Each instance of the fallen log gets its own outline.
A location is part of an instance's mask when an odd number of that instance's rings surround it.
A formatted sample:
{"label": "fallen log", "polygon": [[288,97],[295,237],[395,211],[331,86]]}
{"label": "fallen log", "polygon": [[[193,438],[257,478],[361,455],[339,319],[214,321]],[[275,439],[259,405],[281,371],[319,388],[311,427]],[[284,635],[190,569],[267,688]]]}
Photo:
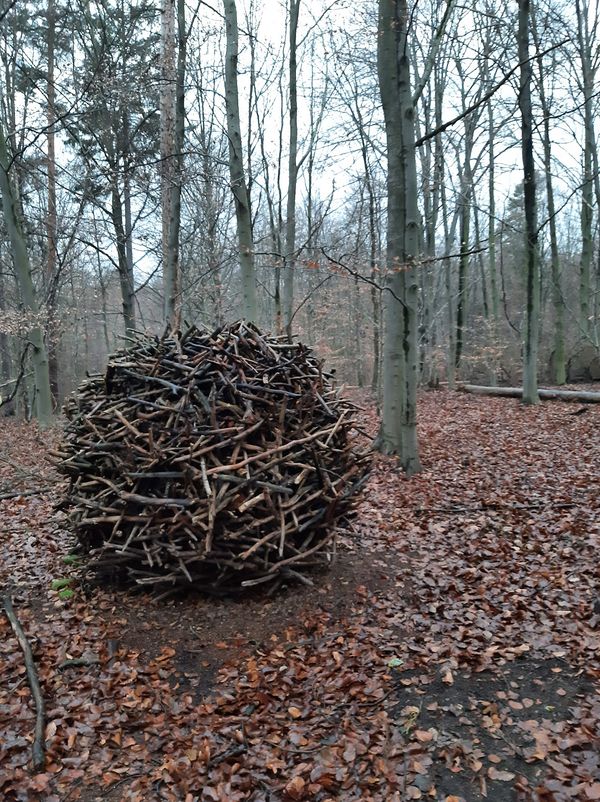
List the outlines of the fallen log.
{"label": "fallen log", "polygon": [[5,596],[3,600],[3,606],[7,617],[23,652],[28,680],[36,709],[36,720],[34,738],[32,750],[32,763],[34,771],[41,771],[45,763],[45,707],[31,647],[14,610],[10,596]]}
{"label": "fallen log", "polygon": [[[574,401],[582,403],[600,403],[600,392],[550,389],[540,388],[538,394],[541,400],[553,400]],[[496,387],[465,384],[460,389],[466,392],[478,395],[506,397],[521,398],[523,393],[522,388],[518,387]]]}

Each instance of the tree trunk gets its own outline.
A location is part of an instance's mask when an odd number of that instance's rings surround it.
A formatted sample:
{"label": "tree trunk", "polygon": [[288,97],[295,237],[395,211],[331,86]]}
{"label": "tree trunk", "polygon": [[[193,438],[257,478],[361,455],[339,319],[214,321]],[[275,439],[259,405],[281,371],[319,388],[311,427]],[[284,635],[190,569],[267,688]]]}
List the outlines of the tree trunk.
{"label": "tree trunk", "polygon": [[543,148],[548,220],[550,237],[552,296],[554,311],[554,333],[552,367],[554,381],[558,384],[566,384],[565,328],[564,315],[565,309],[562,288],[562,272],[558,244],[556,220],[556,213],[552,175],[552,163],[550,117],[550,109],[545,92],[543,58],[540,54],[541,44],[537,35],[537,25],[534,13],[531,18],[532,26],[532,33],[537,53],[537,60],[539,79],[538,88],[543,117]]}
{"label": "tree trunk", "polygon": [[[181,196],[185,126],[185,69],[186,49],[185,4],[184,0],[164,0],[163,5],[161,34],[162,38],[163,82],[161,98],[162,221],[163,251],[164,322],[173,332],[181,326],[181,287],[179,241],[180,236]],[[177,17],[177,36],[175,32],[175,17]],[[177,40],[177,60],[175,56],[175,44]],[[178,5],[175,13],[175,1]]]}
{"label": "tree trunk", "polygon": [[[13,261],[22,303],[26,310],[37,318],[39,313],[25,240],[15,208],[15,198],[8,171],[10,164],[3,127],[0,123],[0,188],[4,221],[11,246]],[[35,406],[36,416],[42,426],[47,425],[51,422],[53,409],[47,352],[43,332],[40,326],[37,322],[29,331],[29,341],[32,347],[32,361],[35,383]]]}
{"label": "tree trunk", "polygon": [[590,305],[591,295],[591,267],[593,255],[593,186],[592,153],[595,136],[593,113],[593,103],[595,98],[592,59],[590,49],[587,13],[588,13],[587,2],[582,9],[580,0],[576,0],[576,8],[578,35],[578,45],[581,63],[584,109],[584,131],[581,212],[581,235],[582,245],[579,276],[579,327],[582,336],[587,338],[591,335],[592,325]]}
{"label": "tree trunk", "polygon": [[55,21],[56,13],[54,0],[48,0],[47,11],[47,170],[48,191],[46,227],[47,237],[46,282],[47,288],[47,343],[50,384],[53,402],[53,409],[57,408],[59,401],[58,366],[57,350],[58,344],[58,326],[56,305],[58,285],[57,234],[56,176],[55,137],[55,94],[54,71],[55,45]]}
{"label": "tree trunk", "polygon": [[[8,337],[3,331],[0,331],[0,384],[4,385],[8,385],[6,391],[0,389],[0,401],[2,401],[2,396],[10,396],[15,389],[14,385],[8,384],[12,377],[10,348]],[[3,270],[0,269],[0,316],[6,309],[4,275]],[[9,402],[5,401],[0,414],[5,415],[10,415],[14,412],[15,406],[14,398]]]}
{"label": "tree trunk", "polygon": [[283,280],[283,305],[284,327],[288,339],[292,341],[292,325],[294,290],[295,253],[296,245],[296,201],[298,166],[297,161],[298,137],[297,74],[297,34],[300,0],[290,0],[289,9],[290,20],[289,39],[289,142],[288,165],[288,187],[286,213],[286,239],[285,243],[286,255]]}
{"label": "tree trunk", "polygon": [[460,235],[459,258],[458,287],[456,322],[456,336],[455,367],[457,372],[459,371],[462,357],[466,324],[468,293],[468,269],[470,260],[469,249],[472,184],[470,166],[470,138],[467,133],[465,161],[461,183],[460,214]]}
{"label": "tree trunk", "polygon": [[[490,379],[494,385],[497,381],[500,341],[500,299],[498,285],[496,254],[496,203],[495,194],[496,190],[495,139],[494,108],[491,100],[488,104],[488,149],[489,153],[488,166],[488,263],[490,287],[492,348],[493,352],[492,358],[493,366]],[[485,72],[484,77],[487,89],[491,89],[491,77],[489,71],[489,55],[486,50],[485,62]]]}
{"label": "tree trunk", "polygon": [[249,321],[257,321],[256,283],[254,265],[252,224],[248,193],[244,174],[237,79],[238,49],[238,34],[236,5],[235,0],[223,0],[226,30],[225,85],[225,98],[227,114],[227,130],[229,141],[229,166],[231,187],[235,204],[243,300],[242,311],[244,318]]}
{"label": "tree trunk", "polygon": [[111,192],[111,215],[116,238],[117,260],[121,294],[124,325],[126,334],[135,329],[135,288],[133,271],[127,260],[126,237],[123,219],[123,209],[118,186],[114,183]]}
{"label": "tree trunk", "polygon": [[409,55],[407,47],[408,11],[406,0],[379,0],[378,70],[380,91],[385,121],[388,166],[387,177],[388,217],[387,246],[387,291],[384,296],[385,331],[383,361],[383,413],[380,437],[382,450],[389,453],[398,453],[404,470],[410,475],[420,470],[416,425],[416,399],[418,364],[417,335],[417,315],[418,287],[415,260],[418,254],[419,234],[414,119],[414,103],[411,90]]}
{"label": "tree trunk", "polygon": [[528,404],[538,403],[537,380],[537,367],[540,291],[536,196],[536,184],[533,145],[533,120],[531,100],[532,66],[529,57],[529,40],[530,4],[529,0],[519,0],[518,31],[518,54],[520,66],[519,104],[521,115],[522,141],[522,154],[524,177],[524,200],[526,243],[527,281],[527,302],[523,368],[523,403]]}

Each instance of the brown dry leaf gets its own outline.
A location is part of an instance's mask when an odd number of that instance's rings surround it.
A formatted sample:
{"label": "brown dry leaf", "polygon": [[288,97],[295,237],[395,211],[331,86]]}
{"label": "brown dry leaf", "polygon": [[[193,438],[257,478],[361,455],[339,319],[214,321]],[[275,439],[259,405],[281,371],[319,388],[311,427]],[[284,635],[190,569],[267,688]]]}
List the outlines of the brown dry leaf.
{"label": "brown dry leaf", "polygon": [[159,663],[164,662],[170,659],[175,656],[176,652],[175,648],[169,647],[163,647],[159,656],[156,658],[155,662]]}
{"label": "brown dry leaf", "polygon": [[487,774],[490,779],[495,780],[508,782],[514,779],[516,775],[514,773],[502,770],[499,770],[492,766],[488,770]]}
{"label": "brown dry leaf", "polygon": [[533,706],[535,702],[531,699],[526,697],[522,699],[523,706],[527,709]]}
{"label": "brown dry leaf", "polygon": [[600,800],[600,782],[595,782],[585,788],[585,792],[587,799],[594,800]]}
{"label": "brown dry leaf", "polygon": [[298,719],[302,717],[302,712],[298,707],[292,706],[288,708],[288,712],[290,716],[294,719]]}
{"label": "brown dry leaf", "polygon": [[417,740],[422,743],[427,743],[433,740],[434,736],[434,732],[431,730],[415,730],[414,734]]}
{"label": "brown dry leaf", "polygon": [[39,773],[34,776],[30,781],[30,786],[33,790],[37,792],[41,792],[47,789],[52,777],[52,773]]}
{"label": "brown dry leaf", "polygon": [[445,684],[452,685],[454,682],[454,678],[452,673],[450,669],[449,669],[443,674],[442,679],[442,680]]}
{"label": "brown dry leaf", "polygon": [[354,762],[356,755],[356,748],[354,743],[351,742],[347,744],[342,756],[344,760],[348,763]]}
{"label": "brown dry leaf", "polygon": [[285,785],[284,790],[285,794],[290,798],[294,800],[299,800],[303,798],[306,784],[304,779],[299,776],[294,777]]}

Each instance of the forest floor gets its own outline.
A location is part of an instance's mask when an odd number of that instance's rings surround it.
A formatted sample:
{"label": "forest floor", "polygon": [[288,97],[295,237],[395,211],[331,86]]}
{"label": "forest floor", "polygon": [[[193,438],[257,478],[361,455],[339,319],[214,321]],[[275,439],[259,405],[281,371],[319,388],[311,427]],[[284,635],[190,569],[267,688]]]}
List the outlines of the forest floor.
{"label": "forest floor", "polygon": [[[369,802],[509,800],[600,800],[600,407],[551,402],[529,409],[510,399],[481,398],[441,391],[423,394],[419,413],[424,472],[408,481],[389,458],[377,457],[351,530],[340,533],[339,557],[331,571],[315,577],[315,588],[289,587],[274,597],[217,600],[195,596],[157,603],[151,597],[120,590],[87,590],[77,584],[77,570],[63,561],[74,544],[52,509],[60,488],[43,455],[58,433],[38,434],[34,426],[0,420],[0,493],[50,488],[0,501],[0,589],[12,594],[14,606],[31,642],[46,705],[46,766],[39,774],[29,772],[34,712],[20,648],[4,615],[0,613],[0,798],[11,801],[68,802],[102,800],[201,802],[271,802],[349,800]],[[74,576],[73,597],[62,601],[51,580]]]}

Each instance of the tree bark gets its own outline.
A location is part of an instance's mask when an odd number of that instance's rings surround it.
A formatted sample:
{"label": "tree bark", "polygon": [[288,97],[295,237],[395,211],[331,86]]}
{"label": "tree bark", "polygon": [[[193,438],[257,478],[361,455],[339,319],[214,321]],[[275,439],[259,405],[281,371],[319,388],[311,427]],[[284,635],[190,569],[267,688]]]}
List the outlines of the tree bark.
{"label": "tree bark", "polygon": [[257,321],[256,282],[254,264],[252,224],[247,186],[244,173],[242,148],[237,78],[238,52],[238,34],[236,0],[223,0],[226,30],[225,83],[225,96],[227,116],[227,129],[229,141],[229,166],[231,187],[235,204],[243,301],[242,312],[245,319],[249,321]]}
{"label": "tree bark", "polygon": [[181,209],[181,196],[185,126],[185,67],[186,51],[185,0],[163,0],[161,32],[163,83],[161,95],[161,159],[163,280],[164,296],[164,322],[173,332],[181,326],[181,286],[179,246]]}
{"label": "tree bark", "polygon": [[117,258],[125,333],[135,330],[135,288],[133,271],[127,258],[126,236],[123,218],[123,207],[116,178],[111,191],[111,216],[116,238]]}
{"label": "tree bark", "polygon": [[[14,266],[23,306],[37,319],[39,313],[27,248],[16,210],[15,196],[9,175],[10,164],[3,126],[0,122],[0,188],[4,220],[11,247]],[[47,352],[42,329],[36,320],[29,332],[29,340],[32,346],[32,361],[35,383],[35,408],[36,416],[43,427],[51,422],[53,408]]]}
{"label": "tree bark", "polygon": [[286,255],[283,279],[283,305],[284,327],[287,336],[291,343],[292,337],[292,325],[294,290],[295,251],[296,247],[296,202],[298,167],[297,161],[298,139],[297,71],[297,33],[299,14],[300,0],[290,0],[289,7],[289,140],[288,167],[288,188],[286,210]]}
{"label": "tree bark", "polygon": [[550,109],[546,94],[544,69],[535,16],[533,13],[531,20],[532,24],[532,34],[538,55],[537,61],[539,80],[538,88],[543,117],[543,142],[544,164],[550,244],[552,287],[552,296],[554,311],[554,330],[552,367],[554,376],[554,381],[558,384],[566,384],[565,326],[564,315],[565,309],[562,288],[562,272],[558,244],[554,190],[552,178],[552,160],[550,118]]}
{"label": "tree bark", "polygon": [[578,44],[581,66],[584,108],[584,132],[582,189],[580,218],[582,247],[580,260],[579,283],[579,326],[582,337],[589,338],[592,330],[592,324],[590,304],[591,296],[591,268],[593,256],[593,172],[592,159],[595,136],[593,113],[593,102],[595,98],[593,69],[587,16],[588,12],[587,3],[576,0],[575,4],[577,20]]}
{"label": "tree bark", "polygon": [[419,231],[414,120],[415,109],[411,89],[410,66],[407,46],[408,10],[406,0],[379,0],[379,26],[378,63],[379,83],[385,122],[388,166],[387,175],[388,219],[387,244],[387,291],[384,295],[385,333],[383,351],[383,412],[380,438],[382,450],[388,453],[398,453],[404,470],[410,475],[420,470],[416,425],[416,401],[418,362],[417,337],[417,303],[418,286],[415,262],[418,253]]}
{"label": "tree bark", "polygon": [[533,119],[531,99],[532,67],[529,55],[530,0],[519,0],[518,29],[518,54],[520,66],[519,104],[521,115],[522,140],[521,144],[524,176],[524,202],[526,241],[527,285],[527,300],[523,371],[523,403],[528,404],[538,403],[537,380],[537,367],[540,291],[536,196],[536,183],[533,144]]}
{"label": "tree bark", "polygon": [[58,342],[57,299],[58,282],[57,235],[56,173],[55,138],[55,86],[54,73],[56,12],[54,0],[48,0],[47,11],[47,172],[48,189],[46,226],[47,240],[46,277],[47,293],[47,343],[50,384],[54,410],[56,410],[59,400],[58,365],[57,350]]}

